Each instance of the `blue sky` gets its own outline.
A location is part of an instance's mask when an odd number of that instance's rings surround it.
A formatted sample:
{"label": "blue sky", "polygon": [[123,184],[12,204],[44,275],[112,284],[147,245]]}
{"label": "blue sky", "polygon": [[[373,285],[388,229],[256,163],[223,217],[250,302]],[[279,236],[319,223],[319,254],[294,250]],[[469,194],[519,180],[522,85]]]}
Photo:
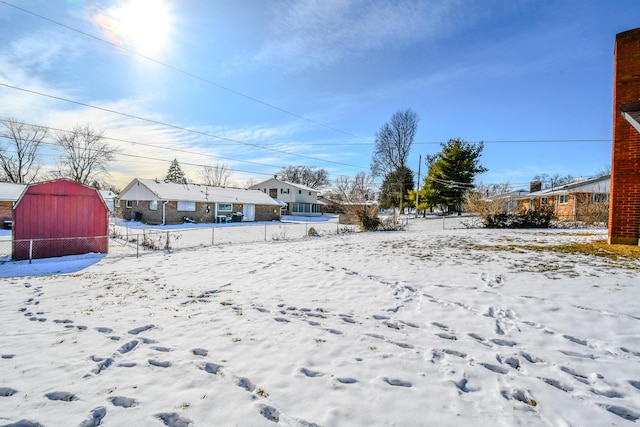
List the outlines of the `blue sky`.
{"label": "blue sky", "polygon": [[[481,163],[490,170],[476,178],[481,183],[510,183],[523,187],[538,173],[591,176],[610,166],[613,104],[613,49],[616,34],[639,26],[640,0],[547,1],[543,0],[314,0],[304,1],[218,0],[134,0],[110,1],[52,0],[0,0],[0,118],[14,117],[26,122],[64,129],[84,123],[105,131],[111,142],[122,151],[110,168],[112,182],[122,187],[135,177],[164,177],[172,158],[177,158],[190,178],[197,181],[202,165],[226,163],[236,186],[266,179],[284,165],[308,165],[327,169],[331,178],[368,171],[375,133],[396,110],[412,108],[421,120],[408,165],[417,173],[419,156],[439,152],[439,142],[458,137],[471,142],[486,141]],[[20,88],[106,109],[97,109],[24,91]],[[42,159],[51,165],[57,155],[49,148]]]}

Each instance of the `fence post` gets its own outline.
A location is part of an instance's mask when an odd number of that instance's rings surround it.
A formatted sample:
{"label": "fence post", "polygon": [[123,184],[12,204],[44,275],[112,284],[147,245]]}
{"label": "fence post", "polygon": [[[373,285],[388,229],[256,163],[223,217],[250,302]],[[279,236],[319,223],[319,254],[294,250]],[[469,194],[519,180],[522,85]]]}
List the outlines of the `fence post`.
{"label": "fence post", "polygon": [[212,237],[211,242],[212,240],[212,246],[216,245],[215,244],[215,227],[212,227]]}
{"label": "fence post", "polygon": [[169,233],[168,229],[166,232],[166,241],[165,250],[167,250],[167,252],[170,248]]}
{"label": "fence post", "polygon": [[267,226],[265,223],[265,227],[264,240],[267,241]]}
{"label": "fence post", "polygon": [[135,241],[136,239],[136,258],[139,258],[139,235],[137,235]]}
{"label": "fence post", "polygon": [[29,244],[29,264],[33,263],[32,262],[33,244],[33,239],[30,239]]}

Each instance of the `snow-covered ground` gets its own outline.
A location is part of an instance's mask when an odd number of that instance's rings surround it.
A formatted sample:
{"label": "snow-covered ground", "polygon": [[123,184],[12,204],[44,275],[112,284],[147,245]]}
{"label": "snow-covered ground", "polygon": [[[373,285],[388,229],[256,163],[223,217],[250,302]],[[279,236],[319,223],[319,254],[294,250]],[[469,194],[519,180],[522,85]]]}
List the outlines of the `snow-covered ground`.
{"label": "snow-covered ground", "polygon": [[0,307],[0,425],[49,426],[195,425],[395,426],[593,426],[630,425],[640,418],[640,262],[534,249],[538,247],[606,238],[605,230],[541,230],[503,231],[459,228],[442,230],[442,220],[412,220],[406,232],[354,233],[295,240],[230,244],[130,256],[127,248],[112,244],[109,256],[87,256],[0,265],[0,270],[11,268],[17,274],[65,273],[2,279]]}

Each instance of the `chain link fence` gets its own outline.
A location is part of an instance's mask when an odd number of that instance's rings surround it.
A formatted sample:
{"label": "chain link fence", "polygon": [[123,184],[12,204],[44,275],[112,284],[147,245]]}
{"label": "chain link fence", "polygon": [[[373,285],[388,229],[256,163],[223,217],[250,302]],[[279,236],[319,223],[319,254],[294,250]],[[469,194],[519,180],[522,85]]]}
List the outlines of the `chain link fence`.
{"label": "chain link fence", "polygon": [[125,255],[128,249],[129,253],[138,256],[148,251],[170,251],[220,245],[269,241],[281,241],[301,239],[307,237],[334,235],[359,231],[358,226],[340,224],[332,222],[324,223],[284,223],[220,226],[176,229],[165,230],[157,229],[131,228],[122,225],[110,224],[110,231],[111,243],[110,254],[117,252]]}
{"label": "chain link fence", "polygon": [[107,253],[108,243],[109,236],[71,237],[65,238],[31,239],[11,240],[11,236],[7,237],[3,236],[0,240],[0,259],[11,259],[16,261],[58,257],[69,255],[75,255],[89,253]]}
{"label": "chain link fence", "polygon": [[307,237],[333,235],[359,231],[357,226],[341,224],[334,222],[317,223],[284,223],[218,226],[174,229],[133,228],[111,223],[108,236],[43,239],[12,240],[10,235],[0,236],[0,261],[38,259],[88,253],[106,253],[108,249],[109,256],[138,256],[149,251],[172,251],[210,246],[267,241],[281,241],[301,239]]}

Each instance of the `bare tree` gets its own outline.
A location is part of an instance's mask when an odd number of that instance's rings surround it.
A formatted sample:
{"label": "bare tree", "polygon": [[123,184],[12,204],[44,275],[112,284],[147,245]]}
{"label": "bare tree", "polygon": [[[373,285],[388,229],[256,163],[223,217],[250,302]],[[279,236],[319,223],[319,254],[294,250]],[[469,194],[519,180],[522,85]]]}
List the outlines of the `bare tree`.
{"label": "bare tree", "polygon": [[48,136],[48,129],[37,125],[30,125],[13,118],[0,120],[0,123],[4,126],[4,130],[0,135],[0,165],[6,177],[10,182],[19,183],[28,183],[35,180],[40,169],[41,165],[38,161],[38,152],[41,145]]}
{"label": "bare tree", "polygon": [[413,141],[416,133],[419,120],[417,113],[410,109],[396,111],[389,121],[385,123],[375,135],[375,146],[371,162],[371,171],[374,176],[384,176],[407,167],[407,161]]}
{"label": "bare tree", "polygon": [[307,186],[311,188],[318,189],[328,186],[330,183],[327,170],[323,168],[317,168],[313,166],[288,166],[286,167],[282,167],[276,175],[278,179]]}
{"label": "bare tree", "polygon": [[68,178],[80,183],[87,185],[103,176],[108,175],[106,165],[111,161],[113,161],[118,150],[104,141],[103,131],[99,131],[87,125],[77,125],[70,131],[59,132],[56,137],[56,140],[63,152],[58,164],[58,176]]}
{"label": "bare tree", "polygon": [[226,186],[229,180],[231,174],[228,168],[226,163],[217,163],[214,165],[205,165],[201,171],[200,176],[204,185],[211,186]]}
{"label": "bare tree", "polygon": [[331,196],[336,198],[338,201],[351,202],[362,202],[373,199],[375,188],[374,178],[364,172],[360,172],[354,177],[340,176],[334,180],[334,189]]}

